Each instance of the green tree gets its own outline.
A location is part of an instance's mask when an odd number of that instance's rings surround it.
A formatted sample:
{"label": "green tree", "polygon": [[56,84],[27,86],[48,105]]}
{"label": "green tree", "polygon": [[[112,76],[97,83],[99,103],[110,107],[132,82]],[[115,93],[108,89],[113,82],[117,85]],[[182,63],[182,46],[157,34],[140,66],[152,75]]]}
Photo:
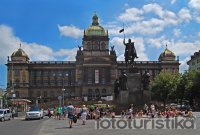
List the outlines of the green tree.
{"label": "green tree", "polygon": [[178,99],[180,99],[182,104],[182,102],[183,99],[189,100],[191,106],[193,106],[193,101],[195,100],[199,100],[200,98],[200,71],[187,71],[189,72],[185,72],[181,77],[180,81],[178,82],[177,91],[177,95]]}
{"label": "green tree", "polygon": [[190,103],[193,107],[193,102],[195,99],[197,102],[200,98],[200,71],[198,70],[199,71],[194,71],[194,72],[192,80],[193,82],[191,87],[190,96]]}
{"label": "green tree", "polygon": [[155,100],[163,102],[164,106],[165,106],[168,100],[173,98],[175,94],[178,80],[179,80],[179,74],[171,74],[163,72],[162,72],[158,75],[157,75],[151,83],[150,85],[151,85],[152,98]]}
{"label": "green tree", "polygon": [[176,95],[177,100],[180,101],[181,105],[182,105],[184,99],[186,99],[185,96],[186,98],[185,94],[186,96],[187,91],[189,91],[190,87],[189,83],[188,74],[186,71],[184,74],[181,74],[179,80],[177,84]]}

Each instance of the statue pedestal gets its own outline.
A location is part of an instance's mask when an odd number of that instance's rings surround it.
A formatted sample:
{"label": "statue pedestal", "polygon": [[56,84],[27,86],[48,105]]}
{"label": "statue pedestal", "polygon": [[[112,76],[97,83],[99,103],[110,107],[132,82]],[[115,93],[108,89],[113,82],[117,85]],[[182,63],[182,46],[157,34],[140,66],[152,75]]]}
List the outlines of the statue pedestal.
{"label": "statue pedestal", "polygon": [[151,92],[148,90],[144,90],[143,93],[143,99],[145,103],[149,103],[151,100]]}
{"label": "statue pedestal", "polygon": [[124,105],[124,104],[128,104],[129,91],[125,90],[127,91],[123,90],[125,91],[120,91],[118,98],[118,100],[119,104]]}
{"label": "statue pedestal", "polygon": [[129,99],[128,97],[129,103],[130,104],[131,104],[134,103],[132,104],[138,103],[136,104],[140,103],[137,101],[142,101],[142,97],[141,84],[141,77],[140,73],[128,73],[127,77],[128,79],[127,84],[128,82]]}

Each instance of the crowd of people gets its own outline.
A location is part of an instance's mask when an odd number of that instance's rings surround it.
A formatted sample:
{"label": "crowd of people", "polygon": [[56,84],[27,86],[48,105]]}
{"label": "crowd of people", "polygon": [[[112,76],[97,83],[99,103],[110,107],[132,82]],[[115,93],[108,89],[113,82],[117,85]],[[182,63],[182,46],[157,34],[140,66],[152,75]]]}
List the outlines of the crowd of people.
{"label": "crowd of people", "polygon": [[122,110],[121,115],[122,117],[131,118],[142,118],[146,117],[151,118],[168,118],[172,117],[171,118],[180,116],[185,117],[191,117],[193,116],[192,109],[185,110],[181,110],[176,107],[172,106],[168,106],[165,108],[161,108],[158,106],[154,106],[156,105],[152,104],[149,106],[146,104],[145,103],[143,109],[138,110],[138,109],[133,107],[133,104],[131,104],[129,108],[126,111]]}
{"label": "crowd of people", "polygon": [[80,119],[82,121],[82,125],[85,125],[87,120],[90,119],[98,119],[105,116],[106,117],[110,117],[114,118],[115,116],[115,112],[111,111],[111,110],[109,106],[110,105],[106,105],[106,107],[90,105],[86,106],[87,105],[78,106],[74,106],[70,103],[69,102],[68,106],[60,106],[62,105],[56,106],[53,108],[53,112],[49,107],[47,110],[47,115],[50,119],[52,117],[57,120],[64,120],[68,119],[69,121],[69,126],[71,129],[73,123],[78,119]]}
{"label": "crowd of people", "polygon": [[[73,123],[76,123],[77,119],[79,119],[82,121],[82,125],[85,125],[87,120],[90,119],[98,119],[103,117],[114,118],[116,117],[115,113],[107,104],[104,108],[100,106],[88,105],[89,106],[84,105],[80,106],[73,106],[70,102],[68,106],[60,106],[54,107],[53,112],[53,114],[48,107],[48,114],[49,118],[53,115],[53,117],[57,120],[63,120],[68,119],[69,121],[69,127],[71,128]],[[172,106],[168,106],[165,108],[164,109],[154,105],[154,104],[149,105],[149,106],[146,104],[145,103],[143,108],[139,110],[131,104],[126,110],[122,110],[121,113],[121,117],[130,119],[133,118],[166,118],[182,116],[183,117],[192,117],[193,115],[192,111],[191,109],[183,111],[178,109],[178,108]]]}

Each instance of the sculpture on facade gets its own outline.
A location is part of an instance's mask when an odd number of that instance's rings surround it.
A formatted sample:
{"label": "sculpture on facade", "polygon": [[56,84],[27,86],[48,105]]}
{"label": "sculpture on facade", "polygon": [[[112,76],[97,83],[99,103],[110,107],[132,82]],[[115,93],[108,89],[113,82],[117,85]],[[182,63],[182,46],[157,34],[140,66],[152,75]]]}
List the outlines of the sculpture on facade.
{"label": "sculpture on facade", "polygon": [[127,76],[125,72],[123,71],[122,71],[120,76],[119,79],[119,90],[126,91],[124,90],[128,90],[127,83]]}
{"label": "sculpture on facade", "polygon": [[119,94],[119,80],[117,78],[114,83],[114,90],[115,98],[116,100]]}
{"label": "sculpture on facade", "polygon": [[143,73],[142,78],[143,90],[148,90],[149,88],[150,79],[150,75],[147,71],[147,69],[144,74]]}

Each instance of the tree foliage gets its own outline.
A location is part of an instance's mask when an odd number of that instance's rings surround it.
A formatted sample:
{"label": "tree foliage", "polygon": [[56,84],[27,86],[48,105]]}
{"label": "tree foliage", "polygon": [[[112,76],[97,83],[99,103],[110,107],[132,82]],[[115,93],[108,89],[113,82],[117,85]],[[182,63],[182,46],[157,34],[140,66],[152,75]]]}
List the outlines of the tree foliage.
{"label": "tree foliage", "polygon": [[174,75],[167,73],[162,72],[154,78],[154,79],[151,83],[152,98],[157,101],[160,101],[164,103],[164,105],[167,101],[171,100],[172,101],[179,101],[180,104],[182,104],[183,100],[188,100],[193,107],[193,105],[194,101],[199,102],[200,100],[200,70],[196,70],[198,71],[189,71],[182,74],[178,74]]}
{"label": "tree foliage", "polygon": [[164,72],[162,72],[158,75],[157,75],[151,83],[151,86],[152,98],[158,101],[159,101],[163,102],[164,106],[168,100],[174,97],[176,92],[177,84],[179,80],[179,74],[171,74]]}

